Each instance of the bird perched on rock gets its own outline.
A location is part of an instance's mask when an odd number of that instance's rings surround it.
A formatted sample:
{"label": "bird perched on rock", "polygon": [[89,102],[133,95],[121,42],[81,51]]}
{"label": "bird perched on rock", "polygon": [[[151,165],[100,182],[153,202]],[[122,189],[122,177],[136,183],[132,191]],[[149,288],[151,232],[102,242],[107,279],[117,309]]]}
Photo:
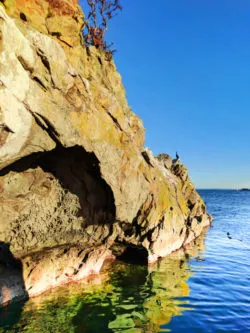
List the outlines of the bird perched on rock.
{"label": "bird perched on rock", "polygon": [[176,152],[176,157],[173,161],[173,164],[179,164],[180,158],[178,154],[178,152]]}

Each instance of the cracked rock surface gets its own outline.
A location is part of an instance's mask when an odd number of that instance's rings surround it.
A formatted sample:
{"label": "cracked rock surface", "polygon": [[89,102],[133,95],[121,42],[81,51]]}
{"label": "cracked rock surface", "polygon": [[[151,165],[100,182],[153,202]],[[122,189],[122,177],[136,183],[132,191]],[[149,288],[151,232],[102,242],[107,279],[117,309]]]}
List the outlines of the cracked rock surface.
{"label": "cracked rock surface", "polygon": [[[170,156],[163,154],[156,158],[149,149],[143,147],[145,131],[141,121],[129,108],[121,80],[113,62],[107,60],[104,54],[91,47],[87,49],[81,44],[81,33],[83,14],[76,0],[0,0],[0,278],[0,304],[16,298],[36,295],[52,287],[81,279],[88,275],[99,272],[105,259],[111,257],[138,256],[144,260],[152,262],[189,243],[201,233],[202,229],[211,223],[211,217],[207,214],[205,205],[189,179],[187,169],[178,161],[172,161]],[[17,271],[22,278],[19,282]]]}

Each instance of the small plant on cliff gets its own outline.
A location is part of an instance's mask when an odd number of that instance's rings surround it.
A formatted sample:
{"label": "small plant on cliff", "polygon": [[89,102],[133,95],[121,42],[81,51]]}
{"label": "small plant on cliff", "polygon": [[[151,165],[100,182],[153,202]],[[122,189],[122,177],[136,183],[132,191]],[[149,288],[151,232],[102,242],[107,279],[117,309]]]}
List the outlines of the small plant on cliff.
{"label": "small plant on cliff", "polygon": [[109,44],[105,41],[105,34],[108,28],[108,24],[109,22],[122,8],[118,0],[87,0],[89,10],[87,14],[84,22],[83,37],[84,43],[87,47],[90,46],[94,46],[99,49],[105,52],[108,60],[112,60],[112,56],[115,51],[116,50],[112,49],[113,43]]}

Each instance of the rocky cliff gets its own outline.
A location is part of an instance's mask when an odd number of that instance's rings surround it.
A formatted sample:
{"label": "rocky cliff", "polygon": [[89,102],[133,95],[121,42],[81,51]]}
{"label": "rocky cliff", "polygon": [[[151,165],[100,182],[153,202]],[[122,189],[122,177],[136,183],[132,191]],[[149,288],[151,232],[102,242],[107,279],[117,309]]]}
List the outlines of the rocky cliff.
{"label": "rocky cliff", "polygon": [[83,23],[83,13],[75,0],[0,0],[0,7],[0,259],[1,289],[0,304],[16,297],[34,296],[52,287],[81,279],[88,275],[99,272],[105,259],[109,257],[115,257],[152,262],[192,241],[211,221],[204,204],[190,180],[184,166],[165,155],[155,158],[149,150],[144,148],[144,130],[141,120],[129,109],[121,79],[113,62],[108,60],[104,54],[93,47],[87,48],[82,45],[81,31]]}

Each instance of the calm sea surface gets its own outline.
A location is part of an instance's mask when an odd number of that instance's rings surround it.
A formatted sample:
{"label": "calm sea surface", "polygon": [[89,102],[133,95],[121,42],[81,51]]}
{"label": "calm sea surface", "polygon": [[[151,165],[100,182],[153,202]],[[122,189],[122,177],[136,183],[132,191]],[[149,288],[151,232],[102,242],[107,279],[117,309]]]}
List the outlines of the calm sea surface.
{"label": "calm sea surface", "polygon": [[150,268],[120,263],[116,263],[104,270],[100,277],[94,279],[88,285],[84,282],[55,290],[25,303],[13,305],[0,310],[0,332],[13,332],[92,333],[121,332],[125,333],[164,332],[250,332],[250,192],[215,190],[199,190],[205,200],[209,211],[214,217],[213,227],[184,253],[178,252],[162,260]]}

